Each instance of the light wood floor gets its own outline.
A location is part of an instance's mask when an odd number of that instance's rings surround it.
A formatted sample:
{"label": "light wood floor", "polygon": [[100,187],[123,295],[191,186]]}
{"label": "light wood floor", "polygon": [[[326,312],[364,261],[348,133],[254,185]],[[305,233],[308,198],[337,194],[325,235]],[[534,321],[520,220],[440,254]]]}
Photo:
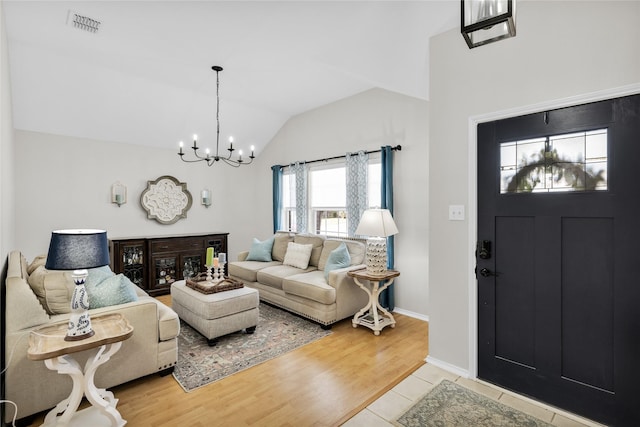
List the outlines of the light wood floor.
{"label": "light wood floor", "polygon": [[[396,329],[386,328],[376,337],[370,329],[362,327],[353,328],[349,318],[333,326],[331,335],[299,349],[186,394],[172,376],[152,375],[111,389],[119,400],[118,409],[129,426],[189,426],[193,427],[228,426],[338,426],[362,410],[409,375],[423,364],[428,352],[428,322],[394,313],[397,322]],[[170,306],[170,296],[161,296],[160,300]],[[38,417],[32,425],[39,425],[44,418]]]}

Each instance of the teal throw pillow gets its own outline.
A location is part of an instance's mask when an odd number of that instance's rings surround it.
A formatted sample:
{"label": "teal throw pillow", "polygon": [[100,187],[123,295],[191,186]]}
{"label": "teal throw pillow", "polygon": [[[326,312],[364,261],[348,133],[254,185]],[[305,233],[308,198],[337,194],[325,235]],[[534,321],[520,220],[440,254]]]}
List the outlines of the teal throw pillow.
{"label": "teal throw pillow", "polygon": [[94,268],[88,270],[88,275],[84,286],[89,286],[96,285],[100,283],[110,277],[114,276],[115,274],[110,268],[109,266],[100,267]]}
{"label": "teal throw pillow", "polygon": [[347,267],[351,265],[351,259],[346,245],[343,241],[337,248],[330,252],[329,256],[325,265],[324,273],[326,281],[328,281],[329,272],[336,269],[343,268]]}
{"label": "teal throw pillow", "polygon": [[113,274],[98,283],[88,280],[85,285],[89,301],[90,309],[112,306],[137,301],[138,297],[135,290],[135,286],[127,277],[122,274],[115,275]]}
{"label": "teal throw pillow", "polygon": [[274,235],[272,237],[263,241],[260,241],[256,238],[253,239],[253,243],[246,259],[248,261],[259,261],[268,262],[273,260],[271,255],[274,242]]}

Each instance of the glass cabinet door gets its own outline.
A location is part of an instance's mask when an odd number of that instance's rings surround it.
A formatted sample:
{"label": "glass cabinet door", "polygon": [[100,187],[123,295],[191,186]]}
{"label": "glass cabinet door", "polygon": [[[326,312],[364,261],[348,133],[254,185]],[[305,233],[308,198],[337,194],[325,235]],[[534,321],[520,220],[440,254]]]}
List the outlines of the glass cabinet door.
{"label": "glass cabinet door", "polygon": [[136,285],[144,289],[144,248],[143,244],[132,244],[130,245],[123,245],[121,250],[122,258],[122,273],[132,281]]}
{"label": "glass cabinet door", "polygon": [[167,286],[176,281],[177,267],[177,256],[166,256],[164,257],[154,257],[155,280],[154,287],[160,287]]}
{"label": "glass cabinet door", "polygon": [[186,255],[182,257],[182,278],[186,280],[187,279],[196,276],[200,272],[204,272],[203,267],[202,256],[198,255]]}

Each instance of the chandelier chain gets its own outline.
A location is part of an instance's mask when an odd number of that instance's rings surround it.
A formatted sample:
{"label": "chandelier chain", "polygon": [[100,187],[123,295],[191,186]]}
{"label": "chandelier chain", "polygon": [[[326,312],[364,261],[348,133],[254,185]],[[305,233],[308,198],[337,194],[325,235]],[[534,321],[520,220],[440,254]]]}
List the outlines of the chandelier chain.
{"label": "chandelier chain", "polygon": [[220,118],[219,114],[220,108],[219,83],[219,70],[216,69],[216,100],[217,98],[216,105],[216,121],[217,125],[216,134],[216,157],[218,157],[219,142],[220,128]]}

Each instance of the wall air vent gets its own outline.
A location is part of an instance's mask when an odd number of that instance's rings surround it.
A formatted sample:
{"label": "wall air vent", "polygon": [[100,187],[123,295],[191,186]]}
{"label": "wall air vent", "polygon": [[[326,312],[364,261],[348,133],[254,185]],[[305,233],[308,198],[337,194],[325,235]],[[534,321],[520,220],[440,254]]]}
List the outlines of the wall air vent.
{"label": "wall air vent", "polygon": [[93,33],[97,33],[101,22],[97,20],[88,17],[80,14],[76,12],[69,10],[67,21],[67,25],[89,32]]}

